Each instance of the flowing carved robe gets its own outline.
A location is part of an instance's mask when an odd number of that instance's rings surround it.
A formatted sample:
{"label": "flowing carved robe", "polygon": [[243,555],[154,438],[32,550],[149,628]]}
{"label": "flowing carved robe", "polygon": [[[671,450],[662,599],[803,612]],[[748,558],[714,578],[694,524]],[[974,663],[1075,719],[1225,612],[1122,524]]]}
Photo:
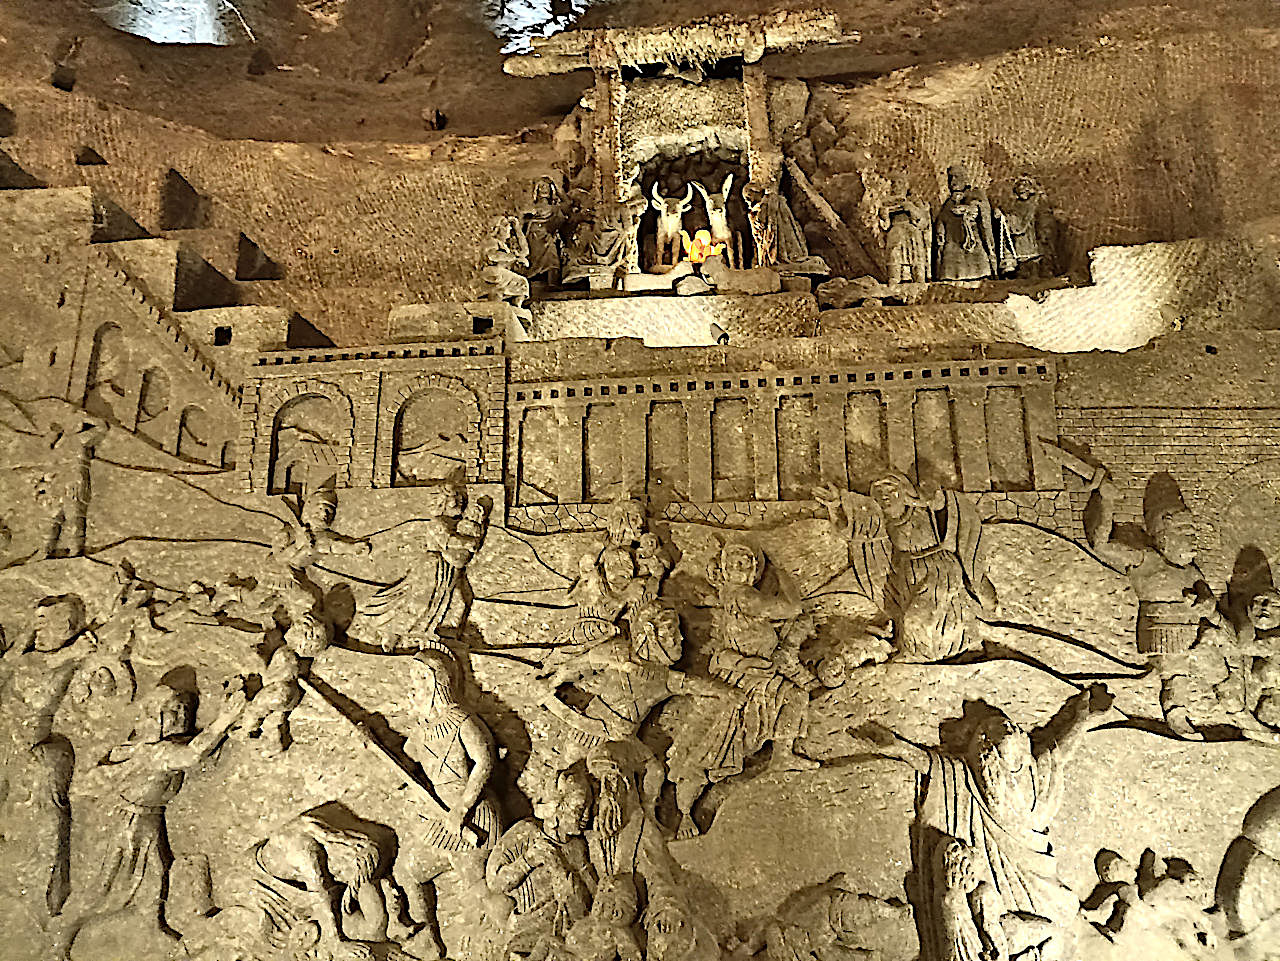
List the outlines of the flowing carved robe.
{"label": "flowing carved robe", "polygon": [[[928,773],[920,776],[913,844],[915,865],[934,865],[934,848],[941,837],[951,836],[972,845],[980,878],[992,885],[1005,913],[1020,912],[1062,924],[1068,922],[1078,908],[1078,901],[1059,879],[1048,835],[1050,822],[1061,805],[1065,771],[1054,747],[1041,750],[1024,770],[998,784],[988,784],[967,760],[931,751]],[[916,878],[920,896],[913,901],[924,915],[919,930],[943,933],[944,927],[939,918],[930,916],[940,906],[941,882],[926,866]],[[921,961],[945,961],[947,947],[941,944],[922,944]]]}

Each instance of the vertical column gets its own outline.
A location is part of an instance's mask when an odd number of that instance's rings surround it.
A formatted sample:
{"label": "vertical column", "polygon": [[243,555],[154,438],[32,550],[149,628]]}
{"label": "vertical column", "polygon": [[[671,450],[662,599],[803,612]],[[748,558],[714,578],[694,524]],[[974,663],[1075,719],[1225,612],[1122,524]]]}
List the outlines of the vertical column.
{"label": "vertical column", "polygon": [[848,484],[848,474],[845,438],[845,417],[846,393],[842,390],[838,392],[829,390],[817,392],[814,398],[815,431],[819,450],[819,470],[824,485],[832,485],[844,490]]}
{"label": "vertical column", "polygon": [[775,178],[781,163],[781,156],[772,143],[769,121],[767,87],[767,78],[763,68],[758,63],[743,65],[743,86],[745,117],[748,137],[748,176],[751,181],[759,183],[769,183]]}
{"label": "vertical column", "polygon": [[709,394],[683,398],[688,433],[689,497],[694,503],[706,503],[713,501],[712,450],[711,422],[713,401]]}
{"label": "vertical column", "polygon": [[779,398],[777,394],[757,393],[750,398],[755,449],[755,497],[761,501],[775,501],[779,499],[779,481],[776,416]]}
{"label": "vertical column", "polygon": [[374,465],[381,380],[381,373],[363,373],[354,380],[347,391],[352,406],[353,428],[350,470],[347,486],[364,488],[374,486]]}
{"label": "vertical column", "polygon": [[955,418],[957,455],[962,489],[966,491],[985,491],[990,489],[992,481],[987,435],[987,427],[985,410],[986,388],[981,386],[951,387],[953,413]]}
{"label": "vertical column", "polygon": [[914,390],[901,389],[882,391],[885,408],[887,455],[890,466],[911,478],[915,478]]}
{"label": "vertical column", "polygon": [[617,55],[611,44],[601,41],[592,45],[589,57],[595,76],[593,123],[593,147],[595,159],[598,195],[605,205],[618,202],[618,177],[620,140],[619,121],[616,108],[621,92],[620,66]]}
{"label": "vertical column", "polygon": [[1027,439],[1031,457],[1033,485],[1036,490],[1060,490],[1065,488],[1061,465],[1047,455],[1040,442],[1042,438],[1050,443],[1056,443],[1058,434],[1053,382],[1041,382],[1027,385],[1024,389]]}
{"label": "vertical column", "polygon": [[557,410],[560,439],[556,465],[559,479],[557,495],[559,503],[582,503],[584,499],[584,479],[583,475],[584,459],[583,448],[587,403],[563,403]]}
{"label": "vertical column", "polygon": [[625,497],[645,497],[648,462],[648,417],[650,402],[646,399],[636,399],[629,403],[619,405],[622,429],[618,442],[621,448],[621,468],[622,492]]}

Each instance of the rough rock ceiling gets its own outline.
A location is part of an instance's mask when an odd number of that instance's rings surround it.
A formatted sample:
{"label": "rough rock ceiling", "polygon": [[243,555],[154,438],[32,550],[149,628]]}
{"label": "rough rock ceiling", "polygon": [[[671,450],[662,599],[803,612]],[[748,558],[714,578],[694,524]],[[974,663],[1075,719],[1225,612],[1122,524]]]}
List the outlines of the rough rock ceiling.
{"label": "rough rock ceiling", "polygon": [[[70,50],[77,92],[232,138],[296,141],[422,141],[449,135],[515,132],[559,118],[574,104],[590,79],[574,75],[529,81],[502,74],[503,47],[517,45],[524,29],[545,29],[579,10],[580,0],[237,0],[239,10],[252,12],[253,44],[162,46],[107,27],[92,9],[112,5],[111,0],[9,0],[0,6],[0,82],[45,83]],[[1070,4],[1049,4],[1041,0],[830,0],[825,4],[802,0],[621,0],[589,6],[576,23],[581,27],[656,24],[721,13],[745,15],[779,9],[830,6],[862,41],[855,46],[772,59],[771,72],[856,81],[918,63],[969,61],[1028,46],[1071,46],[1125,39],[1156,39],[1200,31],[1280,26],[1280,5],[1262,0],[1174,0],[1168,3],[1135,3],[1130,0],[1083,0]],[[181,0],[144,0],[156,9]],[[123,14],[130,0],[114,0]]]}

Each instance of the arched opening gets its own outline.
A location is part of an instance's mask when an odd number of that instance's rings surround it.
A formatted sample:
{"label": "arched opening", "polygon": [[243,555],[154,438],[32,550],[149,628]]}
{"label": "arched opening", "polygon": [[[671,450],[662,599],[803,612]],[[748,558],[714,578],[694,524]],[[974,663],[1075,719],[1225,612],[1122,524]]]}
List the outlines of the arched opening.
{"label": "arched opening", "polygon": [[171,396],[170,380],[167,374],[160,368],[151,368],[143,373],[139,406],[139,423],[145,423],[153,420],[165,413],[169,408]]}
{"label": "arched opening", "polygon": [[411,397],[397,414],[394,437],[392,486],[422,486],[465,481],[469,464],[475,460],[477,441],[472,432],[473,408],[466,398],[454,391],[439,387],[428,387]]}
{"label": "arched opening", "polygon": [[299,495],[329,483],[337,483],[344,463],[349,463],[351,420],[349,411],[343,403],[322,394],[305,394],[286,402],[276,415],[273,427],[268,486],[270,494],[294,493]]}
{"label": "arched opening", "polygon": [[194,460],[207,461],[212,430],[211,418],[204,409],[196,405],[188,405],[182,412],[179,422],[176,452],[178,456]]}
{"label": "arched opening", "polygon": [[120,421],[122,412],[121,405],[128,393],[127,379],[131,368],[131,355],[126,344],[122,329],[116,324],[109,323],[101,326],[95,331],[86,381],[85,406],[92,413]]}
{"label": "arched opening", "polygon": [[677,252],[673,260],[669,252],[659,249],[659,213],[655,208],[654,193],[662,200],[677,202],[688,196],[688,209],[678,217],[678,225],[693,240],[703,229],[713,234],[711,217],[721,214],[727,219],[727,224],[741,251],[743,264],[752,262],[750,225],[742,198],[742,188],[746,181],[746,170],[739,151],[724,147],[718,147],[672,157],[657,154],[642,166],[639,180],[647,205],[640,222],[639,235],[641,269],[652,272],[662,264],[667,265],[689,259],[677,233],[674,238]]}

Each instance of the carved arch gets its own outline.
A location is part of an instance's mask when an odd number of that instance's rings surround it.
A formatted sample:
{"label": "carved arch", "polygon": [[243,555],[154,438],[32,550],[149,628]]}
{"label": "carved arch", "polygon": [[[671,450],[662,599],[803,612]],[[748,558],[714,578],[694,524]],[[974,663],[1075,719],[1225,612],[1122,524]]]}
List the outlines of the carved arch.
{"label": "carved arch", "polygon": [[[1235,553],[1239,546],[1232,539],[1224,538],[1224,529],[1231,524],[1232,508],[1237,499],[1252,489],[1265,490],[1277,505],[1273,512],[1275,537],[1280,540],[1280,458],[1269,458],[1242,468],[1227,476],[1206,493],[1196,508],[1199,548],[1202,569],[1211,585],[1220,590],[1231,575],[1235,562]],[[1250,510],[1249,515],[1259,535],[1267,528],[1265,512]],[[1280,569],[1273,574],[1280,580]],[[1278,561],[1280,557],[1273,556],[1272,561]]]}
{"label": "carved arch", "polygon": [[288,410],[309,399],[323,398],[332,401],[341,421],[330,451],[335,484],[339,487],[349,487],[351,483],[351,465],[354,442],[354,410],[350,397],[335,383],[313,379],[289,382],[263,390],[255,426],[255,442],[251,460],[251,489],[272,493],[271,482],[275,473],[281,418]]}
{"label": "carved arch", "polygon": [[424,373],[417,376],[384,395],[379,418],[379,436],[377,440],[378,466],[377,486],[395,486],[399,436],[403,415],[414,401],[429,391],[442,391],[459,405],[466,423],[465,444],[461,453],[465,480],[470,484],[479,480],[482,456],[481,407],[475,394],[461,379],[434,373]]}

